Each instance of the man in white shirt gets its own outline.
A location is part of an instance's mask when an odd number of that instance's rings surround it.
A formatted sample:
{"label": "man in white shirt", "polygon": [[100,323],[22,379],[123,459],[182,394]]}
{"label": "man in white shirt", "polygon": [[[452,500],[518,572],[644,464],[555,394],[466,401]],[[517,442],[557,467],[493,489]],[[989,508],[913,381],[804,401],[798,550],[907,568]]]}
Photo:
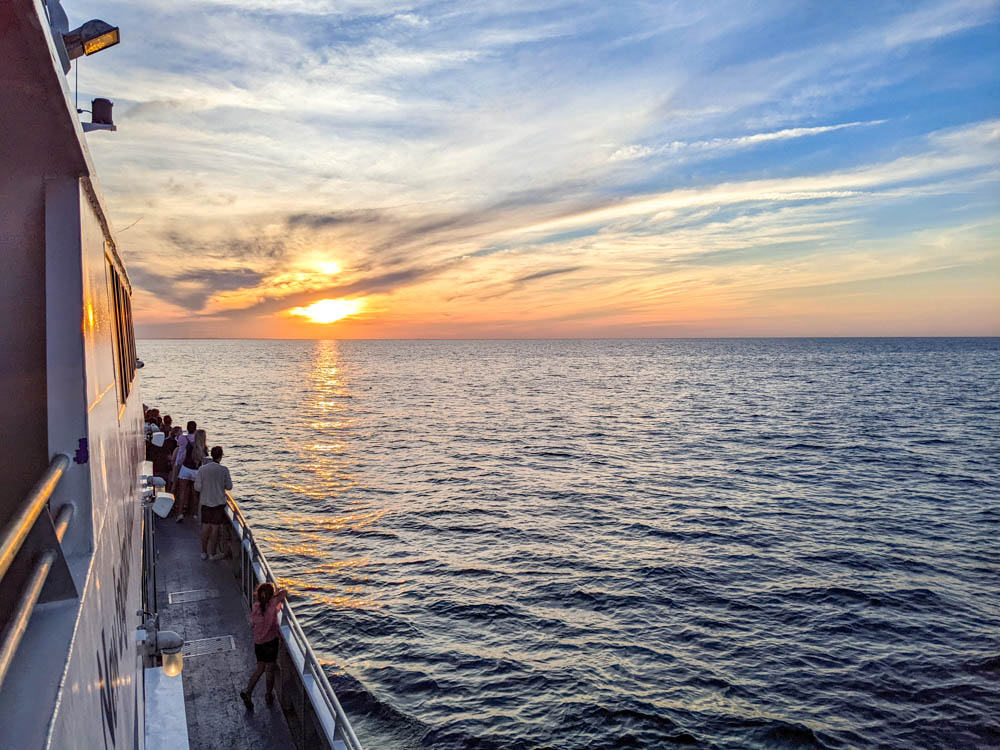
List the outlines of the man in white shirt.
{"label": "man in white shirt", "polygon": [[202,549],[201,559],[219,560],[225,556],[218,548],[218,542],[223,524],[228,521],[225,511],[227,502],[226,491],[232,489],[233,485],[228,468],[221,465],[223,450],[221,446],[216,446],[211,449],[211,461],[206,462],[198,469],[193,488],[200,493],[199,498],[202,527],[201,541]]}

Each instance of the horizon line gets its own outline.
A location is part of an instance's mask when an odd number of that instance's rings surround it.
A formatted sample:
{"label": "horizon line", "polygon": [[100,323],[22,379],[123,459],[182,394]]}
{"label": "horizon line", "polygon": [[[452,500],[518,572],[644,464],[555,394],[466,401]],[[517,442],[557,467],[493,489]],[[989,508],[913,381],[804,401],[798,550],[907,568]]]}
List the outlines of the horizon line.
{"label": "horizon line", "polygon": [[322,337],[314,338],[240,337],[208,337],[204,336],[186,337],[175,336],[171,337],[160,336],[152,337],[136,336],[136,341],[224,341],[228,340],[239,341],[434,341],[644,341],[697,340],[834,340],[859,339],[881,340],[890,339],[1000,339],[1000,333],[985,335],[870,335],[810,336],[806,335],[790,336],[619,336],[597,337],[420,337],[352,338]]}

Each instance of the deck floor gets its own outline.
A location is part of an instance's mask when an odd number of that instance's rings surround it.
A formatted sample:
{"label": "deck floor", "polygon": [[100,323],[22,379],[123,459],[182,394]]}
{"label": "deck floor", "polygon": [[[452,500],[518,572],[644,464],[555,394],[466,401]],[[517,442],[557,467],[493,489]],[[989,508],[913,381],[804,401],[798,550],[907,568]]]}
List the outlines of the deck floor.
{"label": "deck floor", "polygon": [[[268,707],[264,700],[265,685],[263,676],[254,691],[255,712],[248,713],[239,696],[255,666],[252,637],[231,560],[205,561],[200,559],[199,523],[191,518],[178,525],[173,518],[161,519],[156,517],[155,538],[158,552],[157,567],[157,596],[161,629],[176,630],[186,641],[232,635],[236,650],[198,656],[184,656],[183,680],[190,749],[198,750],[294,750],[295,745],[277,701]],[[169,604],[169,593],[215,589],[218,595],[196,601]]]}

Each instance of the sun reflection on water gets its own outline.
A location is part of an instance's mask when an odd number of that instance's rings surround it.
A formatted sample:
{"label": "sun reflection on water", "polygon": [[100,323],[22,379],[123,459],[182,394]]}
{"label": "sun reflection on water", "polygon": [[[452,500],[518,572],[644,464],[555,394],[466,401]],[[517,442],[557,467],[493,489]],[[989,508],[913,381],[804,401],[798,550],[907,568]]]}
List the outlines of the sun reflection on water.
{"label": "sun reflection on water", "polygon": [[365,586],[358,585],[339,587],[335,589],[328,589],[321,584],[296,577],[277,576],[279,587],[290,589],[296,596],[309,599],[311,603],[315,603],[328,607],[342,609],[378,609],[384,607],[385,603],[376,600],[366,593]]}
{"label": "sun reflection on water", "polygon": [[[258,535],[281,569],[280,584],[291,589],[295,598],[324,610],[339,609],[374,609],[386,606],[377,593],[385,588],[386,582],[368,575],[383,566],[373,566],[368,556],[351,554],[346,547],[348,533],[377,528],[389,509],[351,507],[365,503],[353,494],[349,500],[346,492],[357,489],[361,478],[354,411],[359,403],[350,368],[343,365],[339,341],[317,341],[296,409],[297,423],[283,443],[282,463],[272,480],[276,490],[289,501],[269,515],[269,528],[262,528]],[[406,581],[390,581],[394,595]]]}
{"label": "sun reflection on water", "polygon": [[301,514],[279,514],[278,519],[281,523],[293,528],[301,528],[305,525],[312,525],[327,531],[339,531],[345,529],[359,530],[377,522],[389,513],[389,509],[385,508],[333,517],[317,517]]}

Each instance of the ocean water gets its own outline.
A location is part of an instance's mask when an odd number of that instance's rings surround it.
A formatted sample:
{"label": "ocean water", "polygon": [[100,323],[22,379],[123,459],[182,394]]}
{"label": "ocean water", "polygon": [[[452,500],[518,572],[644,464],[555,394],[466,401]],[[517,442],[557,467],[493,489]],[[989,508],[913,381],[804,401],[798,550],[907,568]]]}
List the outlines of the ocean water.
{"label": "ocean water", "polygon": [[293,604],[367,748],[552,748],[957,748],[1000,747],[1000,339],[797,339],[779,340],[441,341],[141,341],[143,399],[182,422],[194,417],[226,451],[239,498],[280,577],[293,588]]}

